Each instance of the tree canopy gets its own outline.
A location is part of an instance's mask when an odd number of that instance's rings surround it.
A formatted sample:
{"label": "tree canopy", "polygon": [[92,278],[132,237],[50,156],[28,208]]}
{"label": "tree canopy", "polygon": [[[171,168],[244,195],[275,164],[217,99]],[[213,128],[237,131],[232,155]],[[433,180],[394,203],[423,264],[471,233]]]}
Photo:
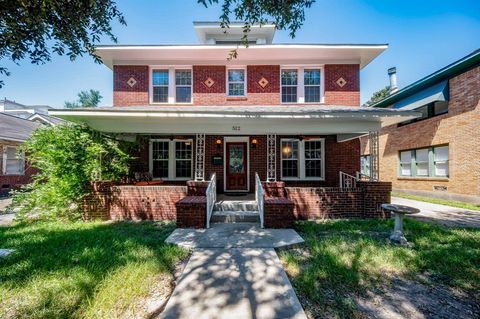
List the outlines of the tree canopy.
{"label": "tree canopy", "polygon": [[[34,0],[30,1],[16,0],[0,0],[0,60],[9,59],[16,63],[24,59],[28,59],[35,64],[41,64],[50,61],[52,53],[66,55],[72,60],[85,54],[91,55],[95,60],[100,61],[94,53],[94,45],[100,42],[102,36],[106,36],[116,43],[116,38],[112,32],[111,22],[115,20],[124,26],[126,23],[124,17],[118,9],[115,0],[90,1],[74,0],[65,1],[59,0]],[[9,75],[8,70],[0,65],[0,74]],[[0,88],[4,82],[0,80]]]}
{"label": "tree canopy", "polygon": [[67,108],[88,107],[97,107],[103,97],[101,96],[99,91],[91,89],[88,91],[82,91],[77,95],[78,97],[78,101],[72,102],[67,101],[64,103],[64,107]]}
{"label": "tree canopy", "polygon": [[372,97],[363,105],[365,106],[370,106],[381,100],[382,100],[390,95],[390,86],[386,86],[386,87],[377,91],[373,93]]}

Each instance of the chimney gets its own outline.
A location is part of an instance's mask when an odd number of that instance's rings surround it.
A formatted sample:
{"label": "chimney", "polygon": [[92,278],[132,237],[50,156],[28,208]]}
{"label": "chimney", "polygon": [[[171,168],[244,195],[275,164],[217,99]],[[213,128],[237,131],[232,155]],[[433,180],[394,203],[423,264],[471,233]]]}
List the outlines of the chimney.
{"label": "chimney", "polygon": [[396,67],[393,67],[388,69],[388,73],[390,81],[390,94],[394,93],[398,91],[397,81],[396,72]]}

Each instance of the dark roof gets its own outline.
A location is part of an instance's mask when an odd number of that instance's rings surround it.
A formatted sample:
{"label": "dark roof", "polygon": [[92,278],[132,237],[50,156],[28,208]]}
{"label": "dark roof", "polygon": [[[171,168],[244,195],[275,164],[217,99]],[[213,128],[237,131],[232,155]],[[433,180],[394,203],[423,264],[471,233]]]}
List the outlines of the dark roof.
{"label": "dark roof", "polygon": [[389,106],[418,92],[424,89],[465,72],[475,67],[480,65],[480,49],[478,49],[466,56],[427,76],[390,95],[384,99],[375,103],[370,107],[377,107],[381,108]]}
{"label": "dark roof", "polygon": [[24,119],[3,113],[0,113],[0,139],[4,140],[17,141],[25,141],[33,132],[36,129],[40,126],[40,124]]}

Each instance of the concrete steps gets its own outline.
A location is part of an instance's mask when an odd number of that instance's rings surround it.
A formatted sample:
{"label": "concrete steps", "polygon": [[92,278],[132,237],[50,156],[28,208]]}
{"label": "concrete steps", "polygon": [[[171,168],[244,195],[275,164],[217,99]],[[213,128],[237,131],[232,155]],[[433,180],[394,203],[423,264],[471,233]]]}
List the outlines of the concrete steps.
{"label": "concrete steps", "polygon": [[211,218],[210,222],[213,223],[260,223],[259,215],[258,211],[214,211]]}
{"label": "concrete steps", "polygon": [[258,206],[256,201],[252,200],[222,200],[216,202],[214,207],[214,211],[230,211],[245,212],[258,211]]}

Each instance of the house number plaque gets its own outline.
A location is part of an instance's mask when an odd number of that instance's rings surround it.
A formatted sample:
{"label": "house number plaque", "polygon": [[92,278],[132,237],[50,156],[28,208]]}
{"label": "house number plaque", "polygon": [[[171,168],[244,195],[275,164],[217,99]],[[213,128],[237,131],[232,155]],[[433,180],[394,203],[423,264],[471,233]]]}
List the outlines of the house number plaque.
{"label": "house number plaque", "polygon": [[232,125],[232,131],[240,131],[241,129],[241,127],[239,126],[234,125],[233,127]]}

